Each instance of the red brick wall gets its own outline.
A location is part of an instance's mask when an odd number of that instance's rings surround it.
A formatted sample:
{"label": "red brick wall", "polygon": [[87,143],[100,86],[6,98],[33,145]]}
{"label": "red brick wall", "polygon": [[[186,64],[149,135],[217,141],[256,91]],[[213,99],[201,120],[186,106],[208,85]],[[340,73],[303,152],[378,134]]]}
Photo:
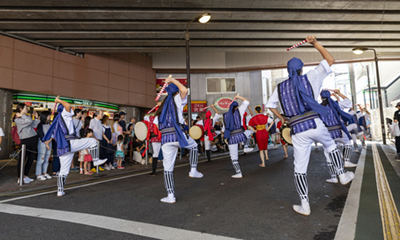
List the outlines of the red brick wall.
{"label": "red brick wall", "polygon": [[0,88],[64,96],[84,99],[101,101],[124,105],[128,105],[142,107],[154,107],[156,74],[152,67],[152,59],[139,53],[93,54],[87,54],[82,58],[11,38],[0,35]]}

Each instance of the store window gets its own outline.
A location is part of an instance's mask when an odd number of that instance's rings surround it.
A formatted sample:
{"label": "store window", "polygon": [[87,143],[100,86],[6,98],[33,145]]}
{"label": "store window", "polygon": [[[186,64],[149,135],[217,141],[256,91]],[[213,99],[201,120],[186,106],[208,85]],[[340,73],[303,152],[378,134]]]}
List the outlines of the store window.
{"label": "store window", "polygon": [[236,79],[234,78],[207,78],[207,93],[217,93],[236,92]]}

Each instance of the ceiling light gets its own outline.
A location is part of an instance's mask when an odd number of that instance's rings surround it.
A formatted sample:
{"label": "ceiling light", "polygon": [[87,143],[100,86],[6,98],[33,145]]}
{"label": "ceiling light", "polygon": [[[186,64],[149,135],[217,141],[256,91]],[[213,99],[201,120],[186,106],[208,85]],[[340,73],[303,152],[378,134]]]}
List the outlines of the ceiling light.
{"label": "ceiling light", "polygon": [[210,14],[206,13],[202,15],[201,15],[198,21],[201,23],[203,23],[203,24],[208,22],[210,20],[211,16]]}
{"label": "ceiling light", "polygon": [[352,49],[353,53],[357,54],[358,55],[362,54],[364,51],[368,50],[368,48],[360,47],[356,47],[358,48],[354,48]]}

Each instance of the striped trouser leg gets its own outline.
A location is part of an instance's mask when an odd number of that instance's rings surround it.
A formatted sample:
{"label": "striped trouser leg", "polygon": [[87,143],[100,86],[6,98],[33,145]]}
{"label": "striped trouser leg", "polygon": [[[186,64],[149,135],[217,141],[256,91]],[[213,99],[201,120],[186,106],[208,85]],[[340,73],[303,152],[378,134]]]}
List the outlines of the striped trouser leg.
{"label": "striped trouser leg", "polygon": [[89,148],[88,149],[89,153],[92,157],[93,160],[98,160],[99,158],[99,140],[98,143],[96,146]]}
{"label": "striped trouser leg", "polygon": [[330,159],[333,164],[334,168],[335,167],[337,175],[340,175],[344,173],[343,160],[339,151],[336,147],[333,151],[328,153]]}
{"label": "striped trouser leg", "polygon": [[296,189],[298,193],[301,200],[309,200],[308,197],[308,186],[307,177],[307,173],[299,173],[295,172],[294,174],[294,178]]}
{"label": "striped trouser leg", "polygon": [[344,155],[344,148],[342,144],[338,144],[337,146],[341,154],[342,153],[343,153],[342,158]]}
{"label": "striped trouser leg", "polygon": [[198,150],[197,148],[194,148],[190,149],[190,154],[189,159],[191,167],[192,168],[197,168],[198,162]]}
{"label": "striped trouser leg", "polygon": [[330,178],[336,178],[336,172],[334,167],[332,163],[333,162],[328,162],[327,164],[330,176],[332,177]]}
{"label": "striped trouser leg", "polygon": [[174,183],[173,172],[171,171],[164,171],[164,176],[165,186],[168,194],[174,194]]}
{"label": "striped trouser leg", "polygon": [[232,160],[232,164],[237,174],[241,173],[240,165],[239,164],[238,160]]}
{"label": "striped trouser leg", "polygon": [[352,152],[352,148],[351,144],[347,144],[349,145],[345,145],[343,151],[343,157],[344,161],[350,161],[350,159]]}
{"label": "striped trouser leg", "polygon": [[64,190],[65,183],[66,181],[67,175],[59,175],[57,179],[58,191],[60,193],[62,193]]}

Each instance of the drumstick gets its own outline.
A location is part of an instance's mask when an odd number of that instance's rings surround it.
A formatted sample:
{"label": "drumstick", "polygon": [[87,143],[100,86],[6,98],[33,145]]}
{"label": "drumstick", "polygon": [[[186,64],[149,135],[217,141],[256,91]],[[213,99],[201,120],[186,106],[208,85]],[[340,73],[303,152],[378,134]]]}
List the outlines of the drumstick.
{"label": "drumstick", "polygon": [[307,41],[308,43],[307,39],[304,40],[294,45],[287,49],[287,51],[291,51],[291,50],[300,46],[306,43]]}
{"label": "drumstick", "polygon": [[[156,101],[158,101],[165,89],[168,85],[168,84],[169,83],[165,82],[162,88],[158,94],[155,100]],[[170,74],[168,78],[173,76],[171,75]]]}
{"label": "drumstick", "polygon": [[147,114],[150,114],[157,106],[157,105],[153,107]]}
{"label": "drumstick", "polygon": [[203,108],[203,110],[204,110],[213,106],[211,105],[208,106]]}
{"label": "drumstick", "polygon": [[56,102],[52,112],[52,115],[54,115],[57,104]]}
{"label": "drumstick", "polygon": [[238,95],[239,97],[239,93],[238,93],[231,102],[228,106],[227,108],[229,108],[232,103],[234,102],[237,97]]}

